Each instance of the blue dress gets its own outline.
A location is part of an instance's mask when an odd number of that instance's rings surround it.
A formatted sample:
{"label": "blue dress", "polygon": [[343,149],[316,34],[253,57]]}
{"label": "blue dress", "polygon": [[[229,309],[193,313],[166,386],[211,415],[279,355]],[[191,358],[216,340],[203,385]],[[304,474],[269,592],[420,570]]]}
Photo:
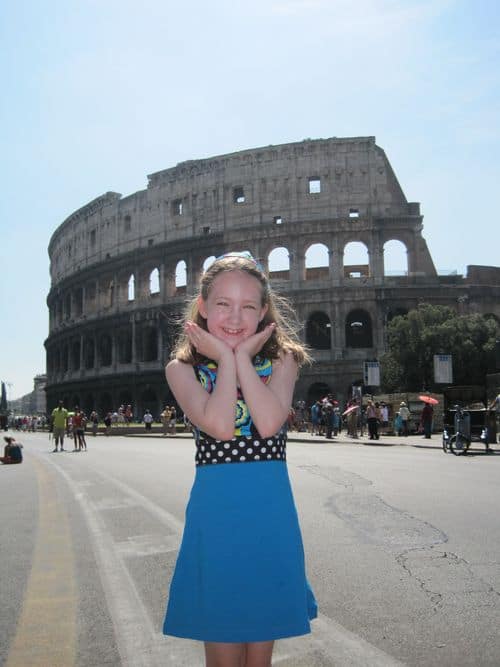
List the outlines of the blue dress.
{"label": "blue dress", "polygon": [[[168,635],[210,642],[247,642],[266,641],[310,633],[310,621],[318,615],[316,601],[306,578],[302,540],[287,469],[285,436],[280,433],[270,438],[261,438],[252,421],[243,398],[239,393],[236,408],[235,435],[231,441],[219,441],[200,431],[196,439],[196,473],[187,508],[183,538],[171,584],[163,632]],[[207,391],[212,391],[216,381],[217,367],[214,362],[208,361],[194,368],[198,378]],[[272,372],[272,361],[255,357],[254,365],[263,382],[268,382]]]}

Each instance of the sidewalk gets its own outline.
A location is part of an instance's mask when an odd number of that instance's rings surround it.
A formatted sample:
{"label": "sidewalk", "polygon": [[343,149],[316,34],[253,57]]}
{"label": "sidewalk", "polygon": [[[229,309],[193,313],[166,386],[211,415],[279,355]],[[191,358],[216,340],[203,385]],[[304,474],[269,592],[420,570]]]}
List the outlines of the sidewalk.
{"label": "sidewalk", "polygon": [[[343,430],[338,436],[328,439],[324,436],[313,435],[307,432],[289,431],[287,437],[288,442],[292,442],[316,444],[340,444],[344,445],[349,444],[356,444],[376,447],[393,446],[399,445],[429,448],[434,449],[442,449],[441,433],[435,433],[430,440],[426,440],[422,435],[411,435],[407,437],[388,435],[381,435],[379,440],[369,440],[369,435],[360,436],[356,439],[349,436]],[[146,432],[142,430],[136,432],[122,433],[117,429],[112,432],[112,435],[122,435],[126,437],[159,438],[167,440],[172,437],[187,439],[192,439],[192,432],[179,432],[174,436],[163,436],[161,427],[153,428],[152,431]]]}

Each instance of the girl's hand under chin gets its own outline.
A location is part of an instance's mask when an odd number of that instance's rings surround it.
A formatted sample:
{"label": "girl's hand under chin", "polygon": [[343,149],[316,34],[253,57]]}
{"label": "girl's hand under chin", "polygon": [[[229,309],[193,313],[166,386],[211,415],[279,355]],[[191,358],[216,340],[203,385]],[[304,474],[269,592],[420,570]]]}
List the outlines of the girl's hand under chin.
{"label": "girl's hand under chin", "polygon": [[184,328],[186,334],[193,345],[200,354],[218,363],[222,357],[232,352],[231,348],[223,341],[217,338],[202,328],[192,321],[187,321]]}
{"label": "girl's hand under chin", "polygon": [[254,334],[237,345],[234,351],[237,354],[244,354],[251,358],[258,354],[268,339],[269,339],[276,327],[275,323],[273,322],[265,327],[262,331]]}

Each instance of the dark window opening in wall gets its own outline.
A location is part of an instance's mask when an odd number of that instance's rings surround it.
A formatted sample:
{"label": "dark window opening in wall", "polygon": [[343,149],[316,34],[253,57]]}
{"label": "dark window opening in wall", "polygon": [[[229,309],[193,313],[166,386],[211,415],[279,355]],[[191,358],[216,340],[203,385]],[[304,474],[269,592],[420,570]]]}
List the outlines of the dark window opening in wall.
{"label": "dark window opening in wall", "polygon": [[110,366],[112,363],[112,346],[111,339],[108,335],[104,335],[101,339],[99,348],[100,356],[100,360],[101,366]]}
{"label": "dark window opening in wall", "polygon": [[346,336],[346,346],[350,348],[369,348],[373,346],[372,327],[370,315],[365,310],[355,310],[350,312],[346,320],[345,330]]}
{"label": "dark window opening in wall", "polygon": [[178,216],[182,215],[183,213],[183,204],[182,199],[177,199],[172,202],[172,211],[173,215]]}
{"label": "dark window opening in wall", "polygon": [[210,226],[205,226],[202,228],[203,234],[208,235],[210,232]]}
{"label": "dark window opening in wall", "polygon": [[152,328],[145,331],[143,337],[143,361],[147,362],[157,360],[158,356],[158,335],[157,330]]}
{"label": "dark window opening in wall", "polygon": [[90,233],[90,243],[93,248],[96,244],[96,231],[94,228]]}
{"label": "dark window opening in wall", "polygon": [[63,372],[67,372],[69,367],[69,352],[68,347],[66,344],[63,348],[62,352],[61,359],[62,368]]}
{"label": "dark window opening in wall", "polygon": [[274,222],[274,224],[281,225],[283,221],[282,217],[280,216],[274,216],[273,220]]}
{"label": "dark window opening in wall", "polygon": [[153,246],[154,242],[154,240],[152,239],[148,239],[148,245],[149,247]]}
{"label": "dark window opening in wall", "polygon": [[130,215],[126,215],[124,218],[124,230],[125,232],[129,232],[131,229],[131,217]]}
{"label": "dark window opening in wall", "polygon": [[245,199],[244,188],[240,186],[239,187],[235,187],[233,190],[233,203],[238,204],[240,204],[245,203]]}
{"label": "dark window opening in wall", "polygon": [[83,290],[84,289],[80,288],[75,291],[74,296],[74,300],[75,314],[77,317],[82,315],[83,309]]}
{"label": "dark window opening in wall", "polygon": [[75,370],[79,370],[80,368],[80,343],[79,341],[75,341],[72,346],[72,369]]}
{"label": "dark window opening in wall", "polygon": [[127,332],[120,337],[119,342],[119,347],[118,351],[119,355],[119,363],[131,363],[132,359],[132,339],[131,334]]}
{"label": "dark window opening in wall", "polygon": [[84,344],[84,365],[86,369],[90,369],[94,367],[95,363],[95,352],[94,341],[91,339],[87,339]]}
{"label": "dark window opening in wall", "polygon": [[359,210],[354,208],[351,208],[349,211],[349,218],[354,219],[359,218]]}
{"label": "dark window opening in wall", "polygon": [[395,308],[390,310],[389,310],[387,314],[387,322],[389,322],[395,317],[399,316],[403,317],[407,315],[408,311],[406,308],[398,307]]}
{"label": "dark window opening in wall", "polygon": [[70,319],[71,315],[71,296],[72,295],[68,294],[65,299],[65,318],[66,320]]}
{"label": "dark window opening in wall", "polygon": [[306,327],[306,341],[309,346],[314,349],[331,349],[331,325],[329,317],[324,312],[314,312],[308,319]]}
{"label": "dark window opening in wall", "polygon": [[101,415],[106,415],[107,412],[110,412],[116,409],[116,403],[115,405],[112,398],[109,393],[102,393],[98,401],[98,413]]}
{"label": "dark window opening in wall", "polygon": [[317,194],[321,193],[321,182],[320,178],[316,177],[311,177],[308,182],[309,190],[308,189],[309,194]]}
{"label": "dark window opening in wall", "polygon": [[87,301],[91,301],[95,300],[96,296],[96,284],[97,283],[93,282],[86,286],[86,299]]}
{"label": "dark window opening in wall", "polygon": [[104,258],[109,259],[111,257],[110,253],[106,253],[106,257]]}

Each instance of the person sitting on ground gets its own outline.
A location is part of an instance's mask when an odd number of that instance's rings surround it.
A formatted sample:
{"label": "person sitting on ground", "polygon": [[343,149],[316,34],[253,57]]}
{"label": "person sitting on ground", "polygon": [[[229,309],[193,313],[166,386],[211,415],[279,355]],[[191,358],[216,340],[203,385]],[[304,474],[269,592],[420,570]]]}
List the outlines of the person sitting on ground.
{"label": "person sitting on ground", "polygon": [[5,436],[4,439],[7,444],[4,448],[4,456],[0,457],[0,461],[4,464],[18,464],[22,463],[23,459],[22,452],[22,446],[20,443],[16,442],[14,437],[10,436]]}

